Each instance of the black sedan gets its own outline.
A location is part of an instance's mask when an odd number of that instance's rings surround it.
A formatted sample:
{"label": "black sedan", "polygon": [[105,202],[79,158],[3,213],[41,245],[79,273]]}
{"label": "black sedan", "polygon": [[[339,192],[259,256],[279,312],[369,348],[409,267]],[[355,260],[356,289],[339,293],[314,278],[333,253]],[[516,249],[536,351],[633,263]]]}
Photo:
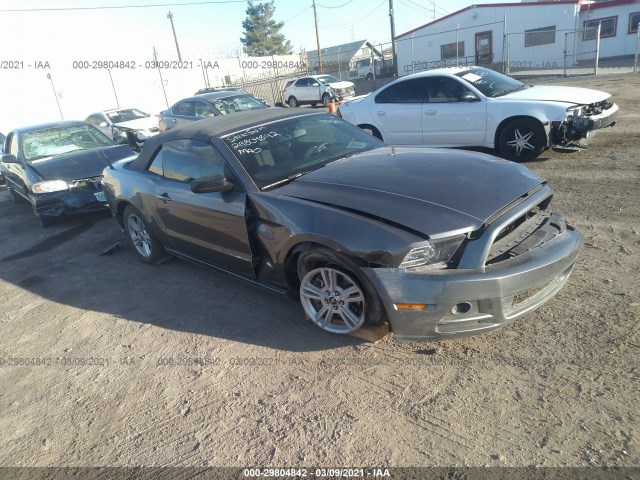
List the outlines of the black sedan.
{"label": "black sedan", "polygon": [[134,152],[127,146],[115,146],[113,142],[96,128],[84,122],[66,121],[39,125],[16,129],[8,134],[5,144],[6,150],[1,160],[0,168],[6,179],[7,186],[15,202],[30,202],[35,214],[42,226],[46,226],[56,221],[61,215],[87,212],[105,209],[106,201],[101,183],[101,172],[108,164],[133,156]]}
{"label": "black sedan", "polygon": [[222,270],[235,276],[276,291],[299,297],[307,317],[327,332],[350,333],[367,322],[376,324],[388,319],[397,339],[406,341],[440,339],[489,331],[509,323],[552,298],[569,276],[582,244],[582,236],[550,208],[552,191],[546,182],[522,166],[479,153],[391,147],[331,114],[311,112],[272,110],[239,113],[227,118],[211,118],[150,138],[139,158],[104,170],[105,191],[110,205],[141,261],[154,265],[170,254]]}

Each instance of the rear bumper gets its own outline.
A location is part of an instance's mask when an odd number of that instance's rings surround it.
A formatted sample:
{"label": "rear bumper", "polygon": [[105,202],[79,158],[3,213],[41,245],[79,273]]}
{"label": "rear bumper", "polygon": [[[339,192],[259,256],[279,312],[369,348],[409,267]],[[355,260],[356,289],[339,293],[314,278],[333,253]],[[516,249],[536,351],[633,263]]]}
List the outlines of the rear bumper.
{"label": "rear bumper", "polygon": [[[542,305],[557,293],[569,277],[583,242],[582,235],[575,229],[568,227],[563,234],[544,244],[512,259],[482,268],[443,271],[426,274],[422,273],[407,273],[404,269],[390,268],[364,269],[367,275],[377,289],[384,303],[396,340],[409,341],[440,340],[483,333],[502,327]],[[396,304],[427,304],[426,308],[419,310],[399,310]]]}

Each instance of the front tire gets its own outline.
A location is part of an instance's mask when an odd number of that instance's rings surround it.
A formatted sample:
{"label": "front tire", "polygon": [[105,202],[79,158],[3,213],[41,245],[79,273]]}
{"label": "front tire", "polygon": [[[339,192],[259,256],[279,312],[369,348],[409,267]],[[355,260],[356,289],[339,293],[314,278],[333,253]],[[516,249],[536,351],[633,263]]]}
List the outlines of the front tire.
{"label": "front tire", "polygon": [[13,189],[14,188],[8,187],[8,189],[13,201],[13,203],[18,204],[22,204],[27,203],[27,200]]}
{"label": "front tire", "polygon": [[294,108],[298,107],[298,105],[299,105],[297,100],[296,97],[292,96],[288,99],[288,103],[289,107]]}
{"label": "front tire", "polygon": [[54,224],[57,223],[59,217],[40,215],[34,212],[38,221],[40,226],[44,228],[45,228]]}
{"label": "front tire", "polygon": [[138,257],[142,262],[153,265],[160,263],[166,256],[160,244],[151,233],[141,213],[134,207],[130,205],[125,208],[123,218],[123,222],[128,239]]}
{"label": "front tire", "polygon": [[359,329],[364,323],[381,324],[385,319],[385,312],[380,297],[356,264],[346,257],[327,249],[313,249],[301,254],[298,260],[298,276],[301,280],[299,290],[300,300],[307,318],[325,331],[338,334],[347,334]]}
{"label": "front tire", "polygon": [[521,118],[513,121],[506,125],[499,136],[498,147],[501,156],[508,160],[519,162],[525,162],[537,158],[547,145],[546,133],[544,127],[536,120],[528,118]]}
{"label": "front tire", "polygon": [[330,95],[326,93],[322,95],[322,103],[325,108],[329,106],[329,104],[331,101]]}

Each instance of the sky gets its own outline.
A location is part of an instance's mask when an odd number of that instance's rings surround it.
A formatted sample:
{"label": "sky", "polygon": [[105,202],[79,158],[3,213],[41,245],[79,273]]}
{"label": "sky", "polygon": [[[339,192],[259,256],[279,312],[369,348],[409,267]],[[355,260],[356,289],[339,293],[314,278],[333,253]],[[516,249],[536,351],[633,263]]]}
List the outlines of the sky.
{"label": "sky", "polygon": [[[6,133],[15,127],[61,119],[82,119],[95,111],[118,106],[135,106],[154,114],[205,85],[201,71],[198,67],[189,72],[173,72],[160,80],[157,71],[143,69],[81,69],[78,62],[112,61],[133,62],[142,67],[153,58],[154,46],[159,60],[176,58],[176,45],[167,14],[171,11],[182,58],[232,58],[242,55],[242,22],[246,16],[247,1],[241,0],[91,0],[0,0],[0,85],[3,101],[0,110],[0,131]],[[390,43],[389,0],[316,0],[321,48],[359,40],[368,40],[377,45]],[[275,0],[275,21],[285,22],[281,31],[290,42],[295,53],[317,49],[312,0]],[[394,0],[395,30],[398,35],[429,22],[438,18],[471,5],[496,2],[452,0],[444,1],[418,0]]]}

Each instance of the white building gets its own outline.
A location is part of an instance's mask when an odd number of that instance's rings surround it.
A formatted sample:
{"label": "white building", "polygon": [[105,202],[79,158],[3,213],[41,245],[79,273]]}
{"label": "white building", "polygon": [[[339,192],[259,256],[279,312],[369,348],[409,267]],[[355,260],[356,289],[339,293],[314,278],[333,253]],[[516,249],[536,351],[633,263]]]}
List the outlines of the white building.
{"label": "white building", "polygon": [[396,37],[396,47],[398,62],[398,72],[400,76],[426,69],[459,64],[489,64],[504,66],[506,71],[562,68],[565,63],[578,64],[594,62],[597,47],[596,32],[599,24],[601,29],[599,52],[600,59],[629,56],[636,54],[638,35],[638,24],[640,20],[640,0],[599,0],[548,1],[541,0],[516,3],[501,3],[470,6],[410,31]]}

